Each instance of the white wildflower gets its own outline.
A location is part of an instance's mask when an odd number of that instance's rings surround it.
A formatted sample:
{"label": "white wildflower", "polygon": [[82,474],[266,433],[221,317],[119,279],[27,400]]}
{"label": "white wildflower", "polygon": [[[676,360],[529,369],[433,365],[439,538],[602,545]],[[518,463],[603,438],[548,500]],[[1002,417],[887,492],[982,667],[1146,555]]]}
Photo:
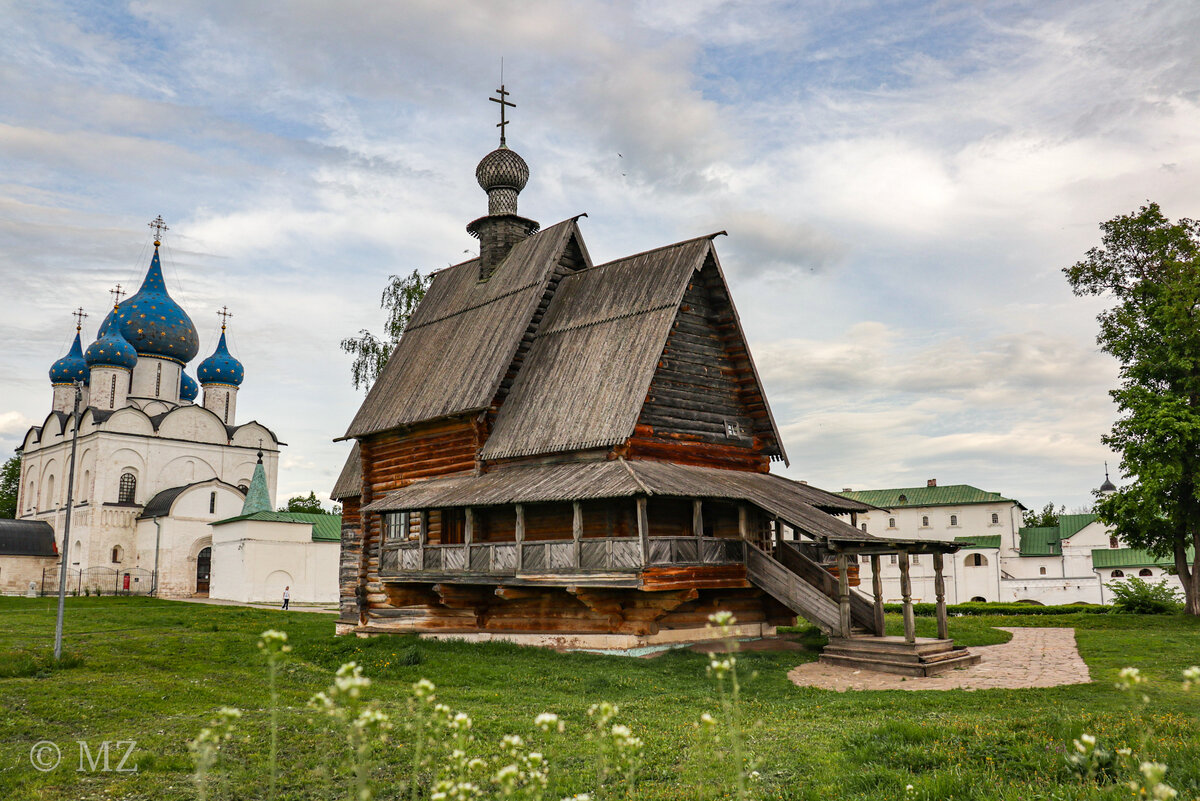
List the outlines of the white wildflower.
{"label": "white wildflower", "polygon": [[1183,671],[1183,690],[1190,690],[1193,685],[1200,684],[1200,666],[1193,666]]}
{"label": "white wildflower", "polygon": [[540,728],[543,732],[548,732],[553,729],[560,733],[564,732],[565,725],[555,713],[540,713],[535,719],[535,725]]}
{"label": "white wildflower", "polygon": [[1137,685],[1145,682],[1146,678],[1141,675],[1139,668],[1129,667],[1125,667],[1119,671],[1117,681],[1115,685],[1119,689],[1124,690],[1128,690]]}

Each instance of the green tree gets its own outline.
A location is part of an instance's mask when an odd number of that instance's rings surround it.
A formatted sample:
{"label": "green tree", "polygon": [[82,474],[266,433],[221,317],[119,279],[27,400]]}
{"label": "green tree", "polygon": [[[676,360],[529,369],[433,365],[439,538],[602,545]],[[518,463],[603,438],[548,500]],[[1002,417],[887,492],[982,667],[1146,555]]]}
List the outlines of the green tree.
{"label": "green tree", "polygon": [[1059,517],[1067,511],[1065,505],[1061,506],[1056,510],[1055,505],[1051,502],[1046,504],[1040,512],[1033,510],[1028,510],[1023,513],[1023,525],[1026,527],[1057,527],[1059,524]]}
{"label": "green tree", "polygon": [[21,457],[19,453],[8,459],[0,469],[0,518],[15,518],[17,514],[18,497],[21,467]]}
{"label": "green tree", "polygon": [[315,492],[310,491],[309,496],[297,495],[288,499],[286,506],[280,507],[278,511],[285,512],[310,513],[319,514],[328,512],[322,505],[320,500],[316,497]]}
{"label": "green tree", "polygon": [[407,276],[390,275],[388,284],[381,295],[380,307],[386,310],[388,315],[383,336],[379,337],[362,328],[357,336],[343,339],[340,344],[341,350],[355,357],[351,366],[352,380],[355,389],[363,388],[368,390],[381,373],[388,359],[400,340],[411,316],[423,298],[432,280],[432,276],[424,276],[416,269]]}
{"label": "green tree", "polygon": [[1130,483],[1097,503],[1097,513],[1126,543],[1172,559],[1184,587],[1187,613],[1200,616],[1200,223],[1184,218],[1172,224],[1152,202],[1135,213],[1116,217],[1102,225],[1102,246],[1090,250],[1084,260],[1064,270],[1075,294],[1111,297],[1116,305],[1100,313],[1098,344],[1120,363],[1120,386],[1110,392],[1121,414],[1103,442],[1121,454],[1121,470]]}

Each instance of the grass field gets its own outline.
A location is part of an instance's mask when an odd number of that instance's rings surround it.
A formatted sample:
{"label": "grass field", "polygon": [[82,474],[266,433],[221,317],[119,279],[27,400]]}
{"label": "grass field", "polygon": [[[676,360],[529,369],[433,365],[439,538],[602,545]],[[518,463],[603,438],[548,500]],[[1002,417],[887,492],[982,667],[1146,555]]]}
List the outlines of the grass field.
{"label": "grass field", "polygon": [[[49,669],[55,607],[50,599],[0,598],[0,799],[195,799],[187,743],[224,704],[244,709],[239,738],[229,746],[213,777],[211,798],[266,799],[269,702],[264,659],[256,647],[259,633],[270,627],[287,631],[293,646],[281,674],[280,799],[349,798],[349,786],[338,773],[346,742],[340,730],[305,705],[310,695],[326,688],[336,667],[356,658],[374,682],[370,692],[395,719],[404,718],[410,685],[423,676],[437,683],[439,700],[472,715],[481,752],[511,731],[540,743],[547,738],[531,726],[537,712],[556,712],[567,722],[567,733],[543,744],[554,769],[547,799],[594,789],[592,743],[583,740],[589,704],[605,700],[620,705],[619,718],[646,742],[644,763],[631,799],[728,798],[728,761],[698,730],[694,722],[717,706],[703,655],[679,650],[654,659],[558,653],[507,645],[419,642],[413,638],[335,639],[332,616],[128,598],[69,598],[65,645],[73,667]],[[740,656],[748,749],[761,761],[755,796],[767,799],[1130,799],[1133,793],[1121,782],[1087,785],[1067,772],[1063,758],[1075,736],[1090,731],[1109,747],[1129,746],[1170,766],[1169,781],[1184,799],[1200,798],[1200,689],[1181,691],[1180,672],[1200,660],[1200,621],[1177,616],[1074,615],[1057,617],[953,618],[950,633],[960,644],[979,645],[1006,640],[993,626],[1072,626],[1095,681],[1089,685],[1023,690],[839,693],[793,687],[784,674],[817,652],[745,653]],[[95,748],[101,741],[134,740],[137,774],[79,771],[79,739]],[[396,797],[409,750],[400,732],[380,751],[374,778],[381,798]],[[1149,678],[1146,707],[1112,686],[1123,666],[1136,666]],[[59,744],[64,756],[59,768],[43,773],[31,767],[30,748],[43,739]],[[627,797],[620,786],[604,797]]]}

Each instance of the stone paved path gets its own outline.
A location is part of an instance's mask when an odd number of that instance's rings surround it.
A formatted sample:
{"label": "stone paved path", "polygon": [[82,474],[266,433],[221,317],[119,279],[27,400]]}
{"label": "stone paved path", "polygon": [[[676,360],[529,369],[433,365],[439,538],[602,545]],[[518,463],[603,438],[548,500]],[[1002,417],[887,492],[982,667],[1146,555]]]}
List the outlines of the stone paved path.
{"label": "stone paved path", "polygon": [[933,690],[1049,687],[1090,682],[1089,668],[1079,655],[1073,628],[1001,628],[1014,636],[1008,643],[969,648],[982,657],[980,664],[931,677],[909,677],[812,662],[797,667],[787,674],[796,685],[836,690]]}

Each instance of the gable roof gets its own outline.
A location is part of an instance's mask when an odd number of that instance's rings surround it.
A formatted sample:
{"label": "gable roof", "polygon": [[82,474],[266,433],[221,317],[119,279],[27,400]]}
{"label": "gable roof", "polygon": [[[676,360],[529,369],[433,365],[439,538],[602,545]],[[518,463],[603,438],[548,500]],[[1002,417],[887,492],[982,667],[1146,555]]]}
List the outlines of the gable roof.
{"label": "gable roof", "polygon": [[[954,485],[850,491],[844,491],[838,494],[878,507],[888,509],[929,506],[957,506],[990,503],[1016,503],[1019,507],[1024,508],[1019,502],[1002,496],[998,493],[985,491],[969,485]],[[901,502],[901,495],[907,500]]]}
{"label": "gable roof", "polygon": [[351,450],[330,494],[331,499],[338,500],[360,496],[362,482],[361,459],[359,444],[355,441]]}
{"label": "gable roof", "polygon": [[33,520],[0,519],[0,555],[13,556],[45,556],[52,557],[58,555],[53,528],[47,521]]}
{"label": "gable roof", "polygon": [[261,511],[213,522],[211,525],[219,525],[248,520],[256,521],[307,524],[312,525],[312,540],[316,542],[338,542],[341,538],[341,515],[328,514],[266,511]]}
{"label": "gable roof", "polygon": [[1173,565],[1174,561],[1172,557],[1155,557],[1145,550],[1130,548],[1106,549],[1100,548],[1091,550],[1093,568],[1116,568],[1169,567]]}
{"label": "gable roof", "polygon": [[1024,527],[1019,529],[1020,542],[1019,547],[1021,556],[1058,556],[1062,554],[1061,543],[1098,519],[1095,514],[1078,514],[1074,515],[1060,515],[1058,526],[1048,527]]}
{"label": "gable roof", "polygon": [[342,439],[358,437],[455,414],[475,412],[489,407],[542,297],[546,283],[573,238],[576,242],[586,265],[588,260],[576,222],[573,218],[534,234],[516,244],[488,281],[478,281],[479,258],[439,271],[409,322],[402,337]]}

